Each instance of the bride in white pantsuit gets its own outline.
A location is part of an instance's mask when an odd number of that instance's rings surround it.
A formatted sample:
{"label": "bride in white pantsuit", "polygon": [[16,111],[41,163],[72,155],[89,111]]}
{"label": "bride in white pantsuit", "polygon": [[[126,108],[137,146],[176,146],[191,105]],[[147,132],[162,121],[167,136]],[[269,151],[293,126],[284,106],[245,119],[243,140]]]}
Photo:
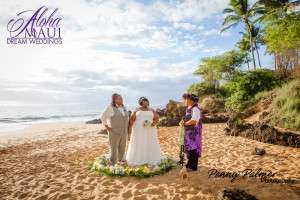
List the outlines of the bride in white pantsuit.
{"label": "bride in white pantsuit", "polygon": [[161,151],[158,139],[157,132],[157,128],[156,126],[158,122],[159,118],[155,111],[149,108],[149,102],[147,98],[141,97],[139,100],[140,107],[131,115],[129,125],[129,131],[130,139],[126,156],[126,160],[129,165],[139,165],[146,164],[155,165],[159,163],[163,157]]}

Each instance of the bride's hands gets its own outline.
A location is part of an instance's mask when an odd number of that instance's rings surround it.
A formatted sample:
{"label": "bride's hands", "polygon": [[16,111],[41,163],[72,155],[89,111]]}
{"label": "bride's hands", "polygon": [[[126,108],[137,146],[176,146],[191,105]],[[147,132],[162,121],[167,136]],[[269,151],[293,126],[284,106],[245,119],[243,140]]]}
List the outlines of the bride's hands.
{"label": "bride's hands", "polygon": [[156,126],[157,123],[153,121],[151,125],[152,127]]}

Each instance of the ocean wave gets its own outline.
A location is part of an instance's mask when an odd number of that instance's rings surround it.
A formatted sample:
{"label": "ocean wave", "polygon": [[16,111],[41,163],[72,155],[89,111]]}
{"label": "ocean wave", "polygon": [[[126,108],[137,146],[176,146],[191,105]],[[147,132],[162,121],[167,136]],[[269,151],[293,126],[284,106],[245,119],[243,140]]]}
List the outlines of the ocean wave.
{"label": "ocean wave", "polygon": [[44,116],[46,117],[40,116],[27,116],[16,118],[0,118],[0,123],[17,123],[26,122],[39,121],[48,120],[63,119],[76,118],[93,117],[98,116],[98,114],[78,114],[74,115],[58,115]]}

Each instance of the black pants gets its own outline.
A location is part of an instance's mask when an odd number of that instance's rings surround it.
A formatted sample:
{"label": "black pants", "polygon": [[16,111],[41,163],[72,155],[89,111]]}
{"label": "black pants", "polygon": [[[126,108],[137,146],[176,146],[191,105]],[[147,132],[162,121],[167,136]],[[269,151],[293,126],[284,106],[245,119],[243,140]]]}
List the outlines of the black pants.
{"label": "black pants", "polygon": [[186,165],[186,168],[188,168],[194,171],[196,171],[198,167],[198,161],[199,155],[198,155],[196,150],[192,150],[188,152],[188,161]]}

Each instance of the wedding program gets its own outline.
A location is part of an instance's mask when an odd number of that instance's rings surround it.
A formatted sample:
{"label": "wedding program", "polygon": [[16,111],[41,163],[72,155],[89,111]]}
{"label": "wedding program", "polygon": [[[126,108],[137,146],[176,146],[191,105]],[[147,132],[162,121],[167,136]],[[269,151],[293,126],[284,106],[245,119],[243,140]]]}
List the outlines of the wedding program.
{"label": "wedding program", "polygon": [[0,1],[0,194],[0,200],[128,200],[284,200],[300,200],[300,0],[62,0],[58,1],[50,0],[9,1]]}

